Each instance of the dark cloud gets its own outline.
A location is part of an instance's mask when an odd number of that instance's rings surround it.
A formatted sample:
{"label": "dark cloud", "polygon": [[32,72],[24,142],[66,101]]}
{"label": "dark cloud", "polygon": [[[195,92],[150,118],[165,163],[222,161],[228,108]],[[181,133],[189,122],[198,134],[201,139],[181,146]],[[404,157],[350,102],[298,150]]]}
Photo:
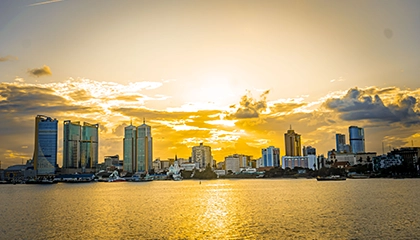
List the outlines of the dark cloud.
{"label": "dark cloud", "polygon": [[72,105],[72,102],[58,95],[54,90],[47,88],[28,85],[20,85],[16,84],[0,83],[0,113],[5,114],[12,114],[15,116],[35,116],[39,114],[54,115],[65,113],[70,114],[80,112],[97,112],[100,110],[95,108],[75,105]]}
{"label": "dark cloud", "polygon": [[[323,105],[329,109],[335,110],[340,113],[340,119],[348,121],[367,120],[392,123],[395,122],[400,122],[405,125],[409,126],[415,124],[420,124],[420,113],[417,106],[418,101],[414,96],[401,95],[397,95],[396,102],[385,105],[380,96],[376,94],[373,96],[367,94],[375,92],[371,90],[366,91],[355,88],[349,90],[346,95],[340,98],[335,98],[327,100]],[[391,91],[389,88],[387,91]]]}
{"label": "dark cloud", "polygon": [[28,72],[31,76],[38,77],[52,75],[52,73],[50,67],[46,65],[45,65],[41,68],[39,68],[29,69]]}
{"label": "dark cloud", "polygon": [[0,58],[0,62],[11,61],[16,60],[19,58],[9,55],[2,57],[1,55]]}
{"label": "dark cloud", "polygon": [[[246,118],[258,118],[261,112],[265,110],[266,110],[267,106],[266,97],[269,93],[269,89],[262,94],[260,96],[260,100],[258,101],[247,94],[242,97],[238,108],[235,113],[230,116],[241,119]],[[235,106],[230,106],[233,107],[237,107]]]}

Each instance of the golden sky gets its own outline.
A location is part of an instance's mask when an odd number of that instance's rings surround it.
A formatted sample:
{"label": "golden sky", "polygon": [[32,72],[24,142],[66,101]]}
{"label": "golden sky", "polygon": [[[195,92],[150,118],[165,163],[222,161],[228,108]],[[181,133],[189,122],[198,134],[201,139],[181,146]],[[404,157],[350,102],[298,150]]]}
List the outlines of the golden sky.
{"label": "golden sky", "polygon": [[366,150],[382,153],[382,141],[387,148],[420,145],[419,79],[420,73],[420,2],[416,1],[147,1],[72,1],[0,0],[0,159],[4,167],[32,157],[34,138],[34,119],[38,113],[59,119],[59,150],[58,163],[62,163],[62,125],[64,120],[83,121],[100,124],[100,163],[106,155],[122,154],[123,128],[133,120],[133,124],[141,125],[143,117],[151,127],[154,140],[154,158],[189,157],[193,146],[201,142],[212,147],[213,157],[222,162],[227,154],[240,153],[261,157],[261,149],[272,145],[280,148],[284,155],[284,134],[290,126],[302,136],[302,145],[315,147],[320,155],[335,147],[335,133],[344,133],[348,137],[348,126],[355,125],[365,128]]}

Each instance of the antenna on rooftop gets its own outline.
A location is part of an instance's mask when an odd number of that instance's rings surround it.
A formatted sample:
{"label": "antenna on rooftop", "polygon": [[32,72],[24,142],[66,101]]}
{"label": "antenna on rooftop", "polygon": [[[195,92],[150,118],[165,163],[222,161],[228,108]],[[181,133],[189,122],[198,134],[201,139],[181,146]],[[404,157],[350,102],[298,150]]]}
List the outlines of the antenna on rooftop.
{"label": "antenna on rooftop", "polygon": [[130,118],[130,125],[132,125],[132,118]]}
{"label": "antenna on rooftop", "polygon": [[384,154],[384,142],[382,142],[382,154]]}
{"label": "antenna on rooftop", "polygon": [[143,118],[143,124],[145,124],[145,118]]}

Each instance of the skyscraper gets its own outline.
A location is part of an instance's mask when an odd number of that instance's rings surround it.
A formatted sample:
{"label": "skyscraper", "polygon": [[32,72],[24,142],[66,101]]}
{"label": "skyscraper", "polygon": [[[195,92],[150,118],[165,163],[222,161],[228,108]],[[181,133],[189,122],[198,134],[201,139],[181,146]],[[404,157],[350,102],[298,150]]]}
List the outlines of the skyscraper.
{"label": "skyscraper", "polygon": [[301,156],[301,136],[293,131],[290,126],[290,130],[287,131],[284,136],[285,136],[285,144],[286,156]]}
{"label": "skyscraper", "polygon": [[137,152],[136,167],[136,171],[140,172],[143,171],[150,171],[152,168],[153,148],[152,144],[151,127],[144,122],[143,120],[143,124],[138,127],[136,132],[137,134]]}
{"label": "skyscraper", "polygon": [[35,139],[33,161],[34,159],[34,168],[38,175],[51,175],[55,174],[55,170],[57,163],[57,138],[58,124],[58,120],[45,116],[41,115],[37,115],[35,121]]}
{"label": "skyscraper", "polygon": [[125,128],[124,140],[123,145],[124,156],[123,163],[123,167],[124,171],[131,172],[138,172],[149,171],[153,168],[152,164],[153,154],[153,141],[151,133],[151,127],[144,122],[143,120],[143,124],[137,127],[136,127],[131,124]]}
{"label": "skyscraper", "polygon": [[201,168],[205,168],[208,165],[213,168],[212,163],[211,147],[209,146],[204,146],[201,142],[199,146],[194,146],[192,149],[192,161],[193,163],[197,163],[198,161],[200,169]]}
{"label": "skyscraper", "polygon": [[349,128],[349,132],[351,149],[352,153],[364,153],[365,151],[365,144],[364,129],[356,126],[350,126]]}
{"label": "skyscraper", "polygon": [[91,124],[86,122],[82,125],[78,122],[71,122],[70,120],[66,120],[63,124],[64,124],[63,149],[63,168],[81,168],[83,169],[96,167],[98,160],[98,134],[99,124]]}
{"label": "skyscraper", "polygon": [[81,127],[80,122],[72,122],[69,120],[65,120],[63,123],[63,132],[64,130],[63,139],[63,168],[78,168],[80,161],[80,147],[81,131]]}
{"label": "skyscraper", "polygon": [[344,152],[346,143],[345,135],[343,134],[336,134],[336,150],[338,153],[343,152]]}
{"label": "skyscraper", "polygon": [[124,131],[123,150],[123,167],[124,171],[130,172],[134,172],[135,167],[136,151],[136,137],[137,139],[136,130],[137,128],[131,124],[129,126],[125,127]]}
{"label": "skyscraper", "polygon": [[81,165],[81,168],[95,168],[98,163],[98,134],[99,124],[92,124],[85,122],[84,123],[82,128],[81,141],[81,145],[80,149],[81,153],[80,161]]}
{"label": "skyscraper", "polygon": [[280,149],[273,146],[271,146],[265,149],[262,149],[262,165],[265,167],[279,167],[280,165]]}

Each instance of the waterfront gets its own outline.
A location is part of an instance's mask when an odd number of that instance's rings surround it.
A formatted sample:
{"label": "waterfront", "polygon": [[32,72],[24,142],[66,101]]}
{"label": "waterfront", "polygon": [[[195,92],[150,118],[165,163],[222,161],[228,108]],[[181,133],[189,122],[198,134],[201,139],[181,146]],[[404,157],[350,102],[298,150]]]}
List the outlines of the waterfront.
{"label": "waterfront", "polygon": [[420,224],[418,220],[420,192],[420,179],[362,179],[333,182],[318,182],[314,179],[243,179],[233,180],[190,181],[163,181],[143,182],[68,184],[62,183],[50,185],[0,185],[1,204],[0,219],[1,236],[5,239],[198,239],[334,239],[416,239],[420,233]]}

